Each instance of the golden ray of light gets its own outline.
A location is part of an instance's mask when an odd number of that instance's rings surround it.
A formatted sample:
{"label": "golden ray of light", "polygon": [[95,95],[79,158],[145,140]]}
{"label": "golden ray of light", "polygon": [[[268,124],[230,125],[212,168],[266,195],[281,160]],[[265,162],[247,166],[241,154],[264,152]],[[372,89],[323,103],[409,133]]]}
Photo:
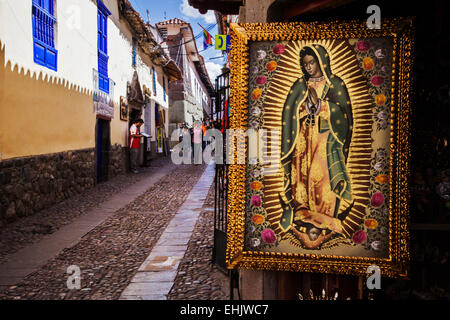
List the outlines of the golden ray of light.
{"label": "golden ray of light", "polygon": [[294,77],[294,75],[290,76],[286,74],[281,74],[277,77],[279,77],[279,79],[283,79],[285,80],[292,81],[292,83],[296,81],[299,78],[295,75]]}
{"label": "golden ray of light", "polygon": [[[332,55],[336,57],[340,56],[348,49],[344,47],[343,48],[339,50],[340,49],[337,49],[331,52],[331,56]],[[340,44],[343,45],[343,43]]]}
{"label": "golden ray of light", "polygon": [[372,149],[371,145],[367,147],[355,147],[352,149],[356,152],[365,152],[370,151],[371,153]]}
{"label": "golden ray of light", "polygon": [[279,85],[284,85],[283,88],[285,88],[287,91],[290,90],[291,84],[292,86],[292,81],[284,80],[279,80],[277,81],[281,84]]}
{"label": "golden ray of light", "polygon": [[365,90],[361,87],[359,86],[357,87],[349,87],[348,91],[349,89],[350,91],[351,89],[355,96],[353,97],[352,95],[352,99],[355,100],[359,99],[364,98],[372,100],[370,95],[363,91]]}
{"label": "golden ray of light", "polygon": [[354,87],[358,86],[365,87],[367,84],[366,80],[361,80],[363,81],[349,83],[349,85],[347,86]]}
{"label": "golden ray of light", "polygon": [[[272,88],[266,93],[268,94],[270,93],[271,95],[267,97],[266,98],[265,102],[269,102],[273,100],[276,98],[280,99],[281,98],[285,98],[285,93],[272,92]],[[277,104],[278,104],[278,102],[274,103]]]}
{"label": "golden ray of light", "polygon": [[356,116],[353,117],[356,118],[364,118],[369,115],[373,115],[373,114],[372,110],[371,110],[367,108],[363,109],[365,110],[360,110]]}
{"label": "golden ray of light", "polygon": [[275,91],[281,94],[282,96],[285,91],[285,88],[280,87],[280,88],[273,86],[272,85],[271,90],[270,92]]}
{"label": "golden ray of light", "polygon": [[357,75],[358,78],[360,70],[358,69],[352,68],[348,68],[350,69],[345,70],[346,73],[344,77],[343,78],[344,82],[345,80],[347,84],[348,83],[351,81],[352,77],[352,76]]}
{"label": "golden ray of light", "polygon": [[277,67],[277,69],[284,68],[286,68],[287,65],[289,68],[296,69],[298,70],[300,67],[299,62],[295,59],[288,59],[286,56],[286,59],[282,62],[280,61]]}
{"label": "golden ray of light", "polygon": [[265,118],[280,119],[282,119],[281,115],[277,114],[270,113],[266,111],[264,113]]}
{"label": "golden ray of light", "polygon": [[337,50],[345,44],[345,42],[340,42],[338,45],[333,48],[330,48],[329,51],[334,54],[335,54]]}
{"label": "golden ray of light", "polygon": [[278,116],[269,116],[265,115],[265,119],[266,118],[270,121],[277,121],[277,122],[282,120],[282,118]]}
{"label": "golden ray of light", "polygon": [[271,200],[267,200],[267,197],[265,197],[265,201],[264,201],[267,206],[268,207],[269,207],[274,204],[277,205],[279,205],[279,200],[277,199]]}
{"label": "golden ray of light", "polygon": [[348,58],[352,58],[353,56],[351,52],[345,52],[344,54],[336,58],[335,62],[338,66],[339,65],[341,64],[343,60],[348,60]]}
{"label": "golden ray of light", "polygon": [[[291,51],[295,51],[300,50],[300,46],[298,41],[295,41],[290,44],[292,44],[292,48],[293,50]],[[290,51],[291,48],[288,45],[287,49]]]}
{"label": "golden ray of light", "polygon": [[[373,99],[367,95],[361,94],[360,96],[356,97],[351,96],[351,101],[358,105],[357,106],[357,107],[365,105],[372,105],[373,101]],[[355,90],[353,89],[349,89],[352,93],[357,94],[359,94],[360,90],[359,89]]]}
{"label": "golden ray of light", "polygon": [[[354,62],[355,61],[351,60],[350,61],[344,64],[344,63],[337,65],[336,66],[333,70],[335,73],[340,73],[341,71],[346,69],[347,72],[354,69],[355,67]],[[358,69],[357,69],[358,71],[360,70]]]}
{"label": "golden ray of light", "polygon": [[264,109],[264,115],[267,116],[265,115],[270,116],[275,116],[280,117],[282,116],[278,113],[274,111],[268,110],[265,108]]}
{"label": "golden ray of light", "polygon": [[[276,97],[273,96],[266,98],[266,101],[272,101],[276,104],[278,103],[282,103],[282,100],[286,97],[282,97],[282,95],[276,95]],[[279,112],[279,109],[276,110]]]}
{"label": "golden ray of light", "polygon": [[280,206],[278,206],[278,210],[273,212],[272,215],[279,213],[282,213],[282,210]]}
{"label": "golden ray of light", "polygon": [[[270,181],[280,182],[281,181],[280,177],[276,177],[272,178],[265,177],[265,180]],[[274,188],[273,190],[275,190]]]}
{"label": "golden ray of light", "polygon": [[281,117],[282,116],[278,113],[273,112],[275,111],[269,111],[265,110],[264,113],[264,115],[268,114],[269,115],[277,116]]}
{"label": "golden ray of light", "polygon": [[353,93],[354,92],[355,95],[354,99],[356,99],[360,97],[365,97],[367,98],[371,96],[366,92],[364,91],[364,87],[362,86],[348,86],[350,91],[351,89]]}
{"label": "golden ray of light", "polygon": [[288,74],[292,74],[296,71],[293,70],[301,70],[297,67],[299,67],[299,64],[297,63],[286,62],[285,65],[279,65],[277,68],[278,71],[283,70]]}
{"label": "golden ray of light", "polygon": [[[276,93],[278,92],[272,93],[272,94],[271,96],[266,97],[266,101],[270,100],[272,98],[272,95],[274,95],[275,95],[280,98],[285,98],[288,92],[288,89],[284,88],[281,88],[283,92],[284,93]],[[273,91],[273,87],[271,85],[271,87],[267,92],[267,94],[271,93]]]}
{"label": "golden ray of light", "polygon": [[363,93],[358,94],[358,93],[354,95],[359,95],[355,97],[352,100],[356,102],[366,102],[368,103],[373,101],[373,99],[367,96],[367,95]]}
{"label": "golden ray of light", "polygon": [[298,64],[297,59],[296,59],[292,57],[292,58],[287,55],[283,58],[285,58],[285,62],[288,63],[292,64],[293,65]]}
{"label": "golden ray of light", "polygon": [[276,115],[281,116],[281,115],[272,109],[267,110],[263,111],[266,113],[267,111],[267,113]]}
{"label": "golden ray of light", "polygon": [[275,82],[271,84],[271,88],[277,88],[281,89],[287,93],[290,89],[291,88],[287,88],[284,84],[283,86],[279,81],[277,82]]}
{"label": "golden ray of light", "polygon": [[351,82],[355,80],[360,78],[360,76],[356,76],[351,78],[346,76],[342,76],[341,79],[343,79],[347,84],[347,82]]}
{"label": "golden ray of light", "polygon": [[296,61],[298,59],[294,52],[292,51],[286,51],[285,56],[286,54],[286,57],[292,60]]}

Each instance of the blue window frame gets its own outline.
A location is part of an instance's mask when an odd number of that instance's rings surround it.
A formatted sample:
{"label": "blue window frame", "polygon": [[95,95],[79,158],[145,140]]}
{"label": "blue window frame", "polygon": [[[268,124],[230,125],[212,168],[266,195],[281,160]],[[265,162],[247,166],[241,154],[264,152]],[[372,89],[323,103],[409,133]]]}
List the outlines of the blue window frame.
{"label": "blue window frame", "polygon": [[155,96],[157,96],[156,78],[156,73],[154,67],[152,67],[153,84],[153,88]]}
{"label": "blue window frame", "polygon": [[108,33],[107,28],[108,20],[108,16],[112,14],[103,3],[101,0],[97,0],[98,10],[97,20],[98,30],[98,61],[99,83],[99,89],[104,92],[109,93],[110,88],[109,88],[108,65],[109,56],[108,55],[108,44],[107,39]]}
{"label": "blue window frame", "polygon": [[137,42],[135,38],[133,38],[132,56],[132,67],[135,68],[136,68],[137,49]]}
{"label": "blue window frame", "polygon": [[34,46],[34,62],[38,64],[46,67],[57,72],[57,60],[58,52],[55,47],[55,28],[56,20],[54,10],[54,0],[32,0],[32,22]]}
{"label": "blue window frame", "polygon": [[166,80],[164,76],[163,77],[163,94],[164,102],[166,102]]}

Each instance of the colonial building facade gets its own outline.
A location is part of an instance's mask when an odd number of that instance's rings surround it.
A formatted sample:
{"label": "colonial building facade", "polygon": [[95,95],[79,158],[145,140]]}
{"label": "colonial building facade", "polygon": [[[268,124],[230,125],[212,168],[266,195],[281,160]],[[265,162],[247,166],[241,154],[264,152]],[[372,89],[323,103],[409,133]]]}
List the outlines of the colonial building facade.
{"label": "colonial building facade", "polygon": [[177,124],[184,122],[189,126],[193,125],[194,121],[210,118],[211,112],[211,99],[214,95],[214,88],[211,82],[206,69],[203,57],[199,54],[192,28],[189,23],[176,18],[169,20],[157,23],[156,26],[168,46],[168,50],[172,59],[180,69],[183,75],[183,79],[171,83],[169,92],[171,101],[170,105],[171,111],[169,120],[172,128],[176,128]]}
{"label": "colonial building facade", "polygon": [[127,166],[128,131],[131,121],[137,118],[146,118],[145,131],[152,137],[143,141],[142,148],[143,159],[162,152],[164,143],[158,139],[168,136],[169,102],[168,83],[183,78],[177,66],[157,43],[149,25],[145,24],[128,0],[35,0],[21,1],[5,0],[0,2],[0,214],[0,223],[11,221],[20,216],[27,215],[60,201],[126,170]]}

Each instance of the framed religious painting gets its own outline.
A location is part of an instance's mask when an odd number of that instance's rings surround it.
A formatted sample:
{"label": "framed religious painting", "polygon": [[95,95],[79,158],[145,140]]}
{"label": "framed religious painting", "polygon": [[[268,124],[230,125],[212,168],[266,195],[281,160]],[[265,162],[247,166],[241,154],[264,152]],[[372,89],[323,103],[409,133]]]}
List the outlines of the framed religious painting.
{"label": "framed religious painting", "polygon": [[128,121],[128,106],[127,99],[124,97],[120,97],[120,119],[123,121]]}
{"label": "framed religious painting", "polygon": [[298,271],[360,275],[366,274],[368,266],[379,266],[382,276],[407,277],[409,258],[409,232],[408,185],[410,146],[410,91],[412,74],[413,22],[409,19],[383,20],[381,29],[369,29],[364,21],[316,23],[232,24],[231,78],[231,104],[230,133],[228,141],[229,170],[227,267],[261,270]]}

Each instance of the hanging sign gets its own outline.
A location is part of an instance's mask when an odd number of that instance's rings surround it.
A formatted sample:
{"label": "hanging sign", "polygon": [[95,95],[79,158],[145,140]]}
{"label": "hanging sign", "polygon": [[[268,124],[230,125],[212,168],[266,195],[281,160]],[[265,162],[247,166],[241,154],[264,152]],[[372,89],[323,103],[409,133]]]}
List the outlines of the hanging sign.
{"label": "hanging sign", "polygon": [[164,128],[161,127],[157,128],[158,135],[157,144],[158,149],[158,153],[162,153],[163,151],[163,129]]}
{"label": "hanging sign", "polygon": [[231,37],[228,35],[216,35],[215,38],[215,48],[216,50],[229,51],[231,50]]}
{"label": "hanging sign", "polygon": [[114,107],[113,96],[115,82],[109,79],[110,85],[109,83],[110,93],[108,94],[104,92],[99,89],[99,76],[98,71],[94,69],[93,72],[93,110],[94,114],[103,116],[112,119],[114,118]]}

